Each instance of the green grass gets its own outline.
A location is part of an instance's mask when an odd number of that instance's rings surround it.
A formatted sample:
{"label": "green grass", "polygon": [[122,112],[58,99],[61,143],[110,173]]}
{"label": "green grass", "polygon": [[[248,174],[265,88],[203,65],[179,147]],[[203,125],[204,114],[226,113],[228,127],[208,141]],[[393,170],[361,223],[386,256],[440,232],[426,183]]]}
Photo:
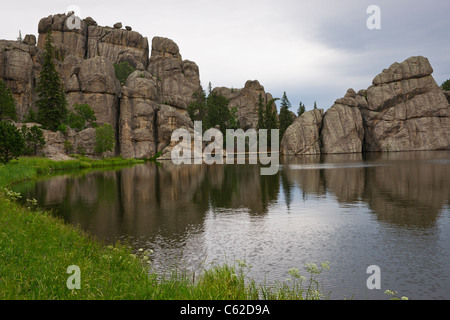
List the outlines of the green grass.
{"label": "green grass", "polygon": [[[323,264],[321,269],[311,265],[305,270],[310,276],[308,281],[295,269],[289,270],[290,280],[271,286],[259,284],[246,276],[251,267],[238,260],[237,265],[226,263],[205,268],[198,276],[175,268],[162,275],[151,271],[151,253],[139,251],[135,252],[127,245],[118,243],[114,246],[104,246],[94,238],[76,227],[66,224],[60,219],[47,212],[36,207],[35,202],[29,201],[26,205],[22,205],[17,201],[20,195],[9,190],[9,186],[18,182],[49,174],[55,171],[88,168],[101,168],[109,166],[128,165],[141,162],[119,159],[92,160],[85,158],[67,161],[52,161],[47,158],[21,158],[0,168],[0,299],[26,300],[30,299],[49,300],[60,300],[71,299],[94,300],[98,299],[115,300],[135,299],[140,300],[198,300],[315,299],[326,298],[319,289],[317,278],[328,266]],[[71,274],[67,273],[67,267],[75,265],[80,268],[81,289],[68,289],[66,283]]]}

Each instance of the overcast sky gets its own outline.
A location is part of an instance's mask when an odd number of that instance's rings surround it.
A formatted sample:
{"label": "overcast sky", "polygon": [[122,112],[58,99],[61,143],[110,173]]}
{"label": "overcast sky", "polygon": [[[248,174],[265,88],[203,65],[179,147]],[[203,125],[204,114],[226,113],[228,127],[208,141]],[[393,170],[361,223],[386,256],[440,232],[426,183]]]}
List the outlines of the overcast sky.
{"label": "overcast sky", "polygon": [[[374,77],[395,62],[401,62],[412,56],[421,55],[429,59],[434,69],[434,78],[440,84],[450,77],[450,0],[314,0],[309,1],[295,0],[192,0],[188,1],[174,0],[157,1],[113,0],[102,2],[89,0],[51,1],[4,1],[0,14],[1,20],[0,39],[15,40],[19,33],[37,35],[38,22],[41,18],[54,14],[67,12],[71,6],[78,6],[81,18],[92,17],[101,26],[110,26],[119,21],[148,38],[150,45],[153,36],[162,36],[174,40],[178,45],[183,58],[196,62],[199,67],[202,84],[205,90],[210,81],[215,88],[221,86],[242,88],[247,80],[258,80],[275,97],[281,98],[285,90],[292,105],[292,111],[296,111],[300,101],[306,104],[308,111],[316,100],[319,108],[329,109],[337,98],[343,97],[348,88],[365,89],[370,86]],[[367,26],[367,20],[373,15],[366,10],[371,5],[376,5],[381,9],[380,29],[371,30]]]}

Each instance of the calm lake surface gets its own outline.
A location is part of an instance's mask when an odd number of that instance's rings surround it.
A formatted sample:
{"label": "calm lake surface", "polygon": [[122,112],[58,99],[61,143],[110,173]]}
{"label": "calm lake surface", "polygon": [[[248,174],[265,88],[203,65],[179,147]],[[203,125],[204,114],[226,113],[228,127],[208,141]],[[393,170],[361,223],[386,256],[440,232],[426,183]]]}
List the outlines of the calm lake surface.
{"label": "calm lake surface", "polygon": [[[153,266],[159,270],[166,270],[175,263],[191,270],[215,262],[243,260],[252,266],[250,276],[260,282],[283,281],[288,278],[288,270],[294,267],[303,270],[306,263],[330,262],[330,270],[323,273],[320,278],[331,299],[389,299],[384,290],[392,289],[411,299],[450,299],[450,151],[436,152],[420,152],[292,157],[282,158],[279,173],[273,176],[261,176],[259,165],[192,165],[176,166],[169,162],[146,164],[114,171],[99,171],[60,175],[19,185],[14,188],[29,198],[36,198],[40,206],[52,209],[67,222],[81,227],[106,243],[129,241],[134,247],[153,250]],[[365,284],[368,278],[367,267],[377,265],[381,270],[381,290],[369,290]]]}

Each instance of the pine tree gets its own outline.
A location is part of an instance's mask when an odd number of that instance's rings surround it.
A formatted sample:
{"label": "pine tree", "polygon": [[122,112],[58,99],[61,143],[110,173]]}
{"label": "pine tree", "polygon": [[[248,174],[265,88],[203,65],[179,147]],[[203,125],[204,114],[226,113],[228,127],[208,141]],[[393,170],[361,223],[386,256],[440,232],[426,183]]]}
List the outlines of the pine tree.
{"label": "pine tree", "polygon": [[298,112],[297,110],[298,116],[301,116],[305,111],[305,106],[301,101],[299,104]]}
{"label": "pine tree", "polygon": [[55,130],[66,121],[67,115],[67,103],[59,75],[53,62],[54,52],[52,45],[52,39],[50,29],[47,33],[45,47],[44,60],[41,71],[39,75],[36,91],[39,97],[36,103],[38,110],[38,121],[46,129]]}
{"label": "pine tree", "polygon": [[261,92],[259,95],[258,106],[258,118],[257,129],[263,129],[265,128],[264,113],[264,103]]}
{"label": "pine tree", "polygon": [[218,126],[220,127],[220,131],[225,135],[227,129],[230,123],[231,116],[231,112],[228,106],[230,101],[223,96],[215,92],[211,92],[208,96],[206,100],[206,124],[207,128],[212,128]]}
{"label": "pine tree", "polygon": [[281,140],[288,127],[292,124],[294,120],[292,115],[290,111],[289,110],[291,106],[291,105],[287,97],[286,92],[284,92],[281,102],[279,118],[279,125],[280,133],[279,137],[281,142]]}
{"label": "pine tree", "polygon": [[17,159],[21,155],[25,147],[23,138],[19,130],[12,123],[4,121],[0,121],[0,163],[6,164],[13,159]]}
{"label": "pine tree", "polygon": [[15,103],[14,99],[10,90],[6,85],[3,80],[0,79],[0,120],[7,119],[13,120],[17,120]]}
{"label": "pine tree", "polygon": [[190,117],[193,122],[196,121],[202,121],[205,119],[206,113],[206,95],[202,88],[199,91],[195,92],[192,96],[192,100],[190,104],[188,105],[187,110]]}
{"label": "pine tree", "polygon": [[441,86],[442,89],[446,91],[450,91],[450,79],[449,79],[445,81],[444,81]]}
{"label": "pine tree", "polygon": [[39,149],[45,146],[46,142],[44,138],[42,129],[35,125],[29,128],[24,124],[21,129],[21,133],[25,143],[24,154],[33,156],[37,155]]}
{"label": "pine tree", "polygon": [[263,129],[267,129],[268,143],[270,143],[271,139],[271,129],[278,129],[279,127],[277,117],[277,113],[276,108],[274,108],[274,102],[280,99],[276,98],[268,101],[266,104],[264,112],[264,120],[265,128]]}

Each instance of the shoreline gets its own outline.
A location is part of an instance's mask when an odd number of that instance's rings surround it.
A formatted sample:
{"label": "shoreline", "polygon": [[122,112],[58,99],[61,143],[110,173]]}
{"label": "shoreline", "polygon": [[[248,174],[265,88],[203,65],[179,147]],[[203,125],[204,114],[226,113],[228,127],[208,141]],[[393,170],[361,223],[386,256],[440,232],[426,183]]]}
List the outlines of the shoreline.
{"label": "shoreline", "polygon": [[[209,267],[198,275],[191,275],[176,269],[168,270],[162,275],[151,271],[151,252],[134,251],[129,246],[119,243],[114,246],[105,246],[93,236],[82,230],[77,226],[71,225],[47,211],[37,207],[33,199],[23,205],[16,201],[22,196],[7,189],[13,184],[43,176],[53,171],[79,168],[88,164],[82,164],[80,160],[55,162],[46,158],[21,158],[16,162],[0,167],[0,251],[0,300],[173,300],[261,300],[317,300],[326,298],[319,288],[311,287],[311,283],[315,283],[321,271],[310,275],[310,284],[302,284],[300,278],[293,277],[289,287],[284,283],[269,287],[264,284],[257,284],[246,276],[251,267],[242,261]],[[81,271],[81,289],[69,289],[68,285],[70,276],[68,268],[76,265]],[[94,160],[88,168],[98,168],[120,163],[123,159],[109,160]],[[136,165],[144,161],[134,160]],[[329,267],[322,264],[322,269]]]}

